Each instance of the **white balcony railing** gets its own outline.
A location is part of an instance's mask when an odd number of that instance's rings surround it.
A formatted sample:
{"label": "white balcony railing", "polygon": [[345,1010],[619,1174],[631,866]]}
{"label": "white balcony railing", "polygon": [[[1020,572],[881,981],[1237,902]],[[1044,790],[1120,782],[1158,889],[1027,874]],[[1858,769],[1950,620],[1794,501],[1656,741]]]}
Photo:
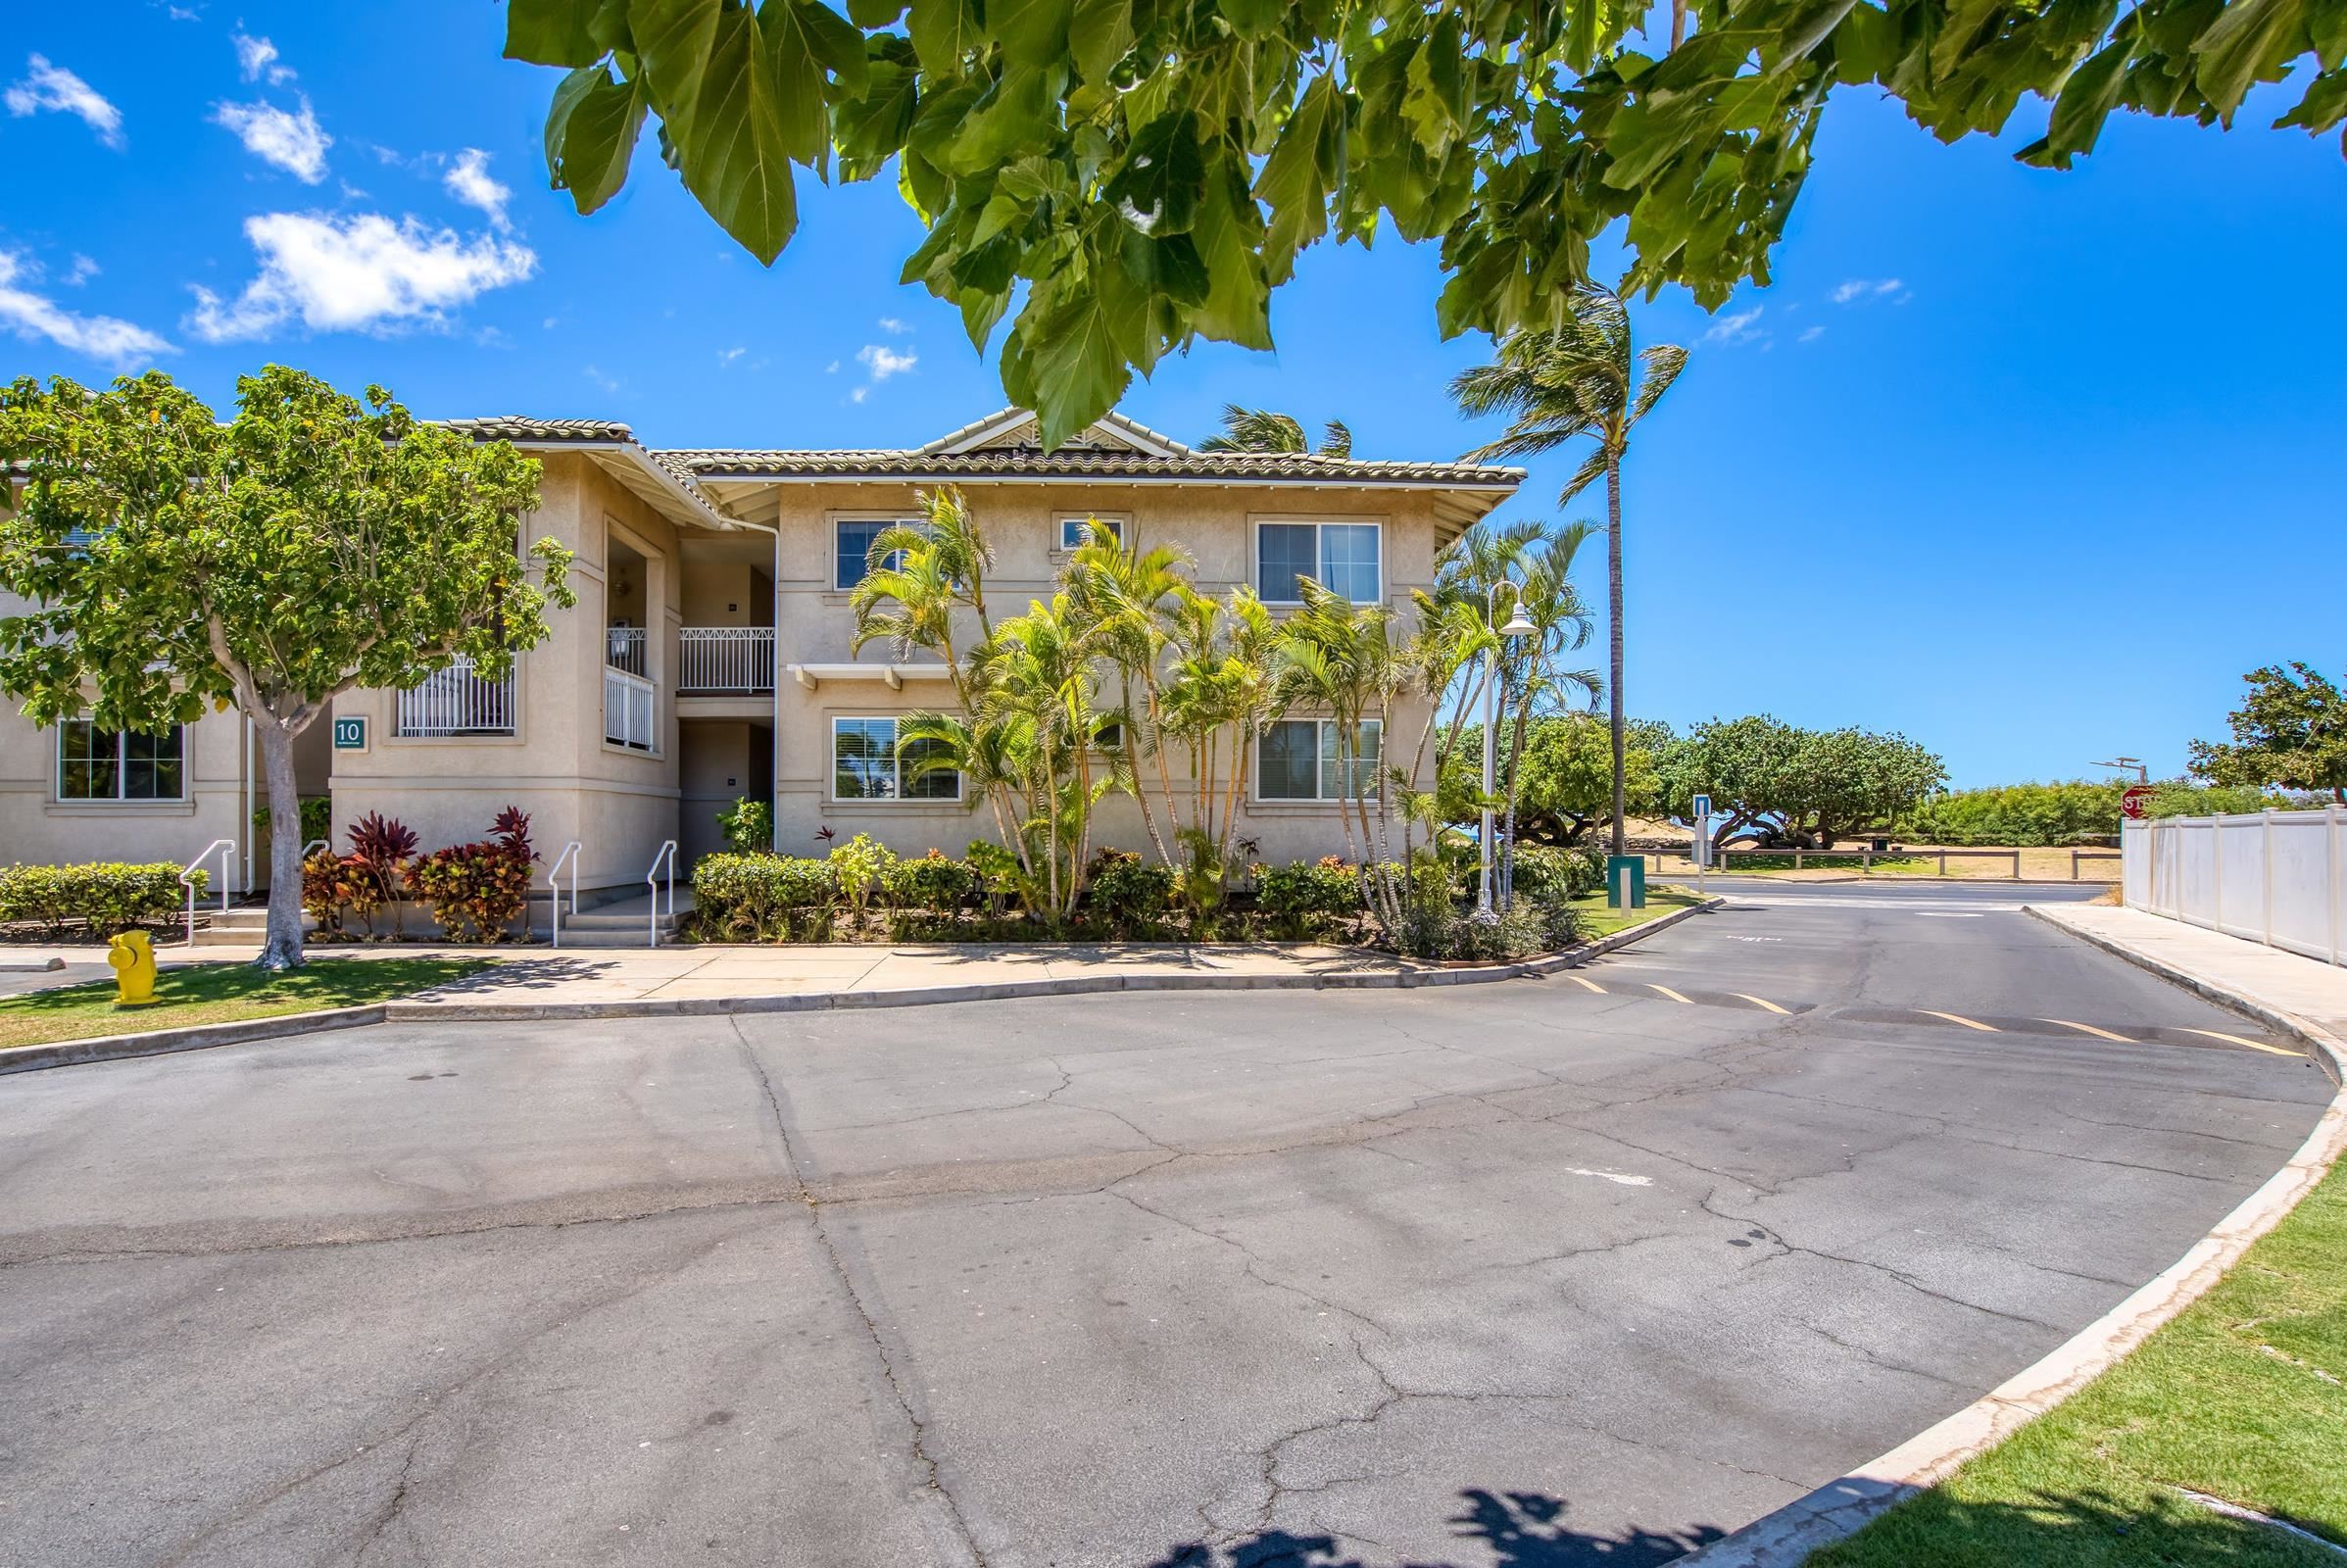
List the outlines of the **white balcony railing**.
{"label": "white balcony railing", "polygon": [[770,627],[687,627],[680,630],[680,654],[677,689],[680,693],[766,693],[775,689],[774,630]]}
{"label": "white balcony railing", "polygon": [[606,665],[639,676],[648,676],[646,630],[642,628],[613,626],[607,628]]}
{"label": "white balcony railing", "polygon": [[475,675],[470,660],[460,655],[449,667],[434,672],[416,687],[398,692],[395,733],[400,737],[442,738],[472,736],[512,736],[514,732],[514,684],[511,670],[503,680],[487,680]]}
{"label": "white balcony railing", "polygon": [[655,688],[650,680],[608,665],[604,672],[604,736],[609,743],[650,753],[656,749],[657,700]]}

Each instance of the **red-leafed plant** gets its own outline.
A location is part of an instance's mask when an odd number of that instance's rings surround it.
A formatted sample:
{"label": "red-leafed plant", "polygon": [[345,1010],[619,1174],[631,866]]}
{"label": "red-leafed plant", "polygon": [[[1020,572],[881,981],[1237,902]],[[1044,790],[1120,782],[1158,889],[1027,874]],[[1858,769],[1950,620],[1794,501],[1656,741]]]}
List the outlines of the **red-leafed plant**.
{"label": "red-leafed plant", "polygon": [[360,872],[351,880],[370,884],[348,901],[367,919],[369,935],[373,934],[373,916],[386,904],[393,905],[396,936],[404,936],[404,916],[397,904],[409,859],[418,848],[417,834],[399,821],[371,811],[354,823],[350,831],[353,859]]}
{"label": "red-leafed plant", "polygon": [[411,892],[432,900],[434,918],[452,941],[503,942],[513,919],[525,911],[534,855],[529,842],[529,815],[511,806],[497,815],[490,840],[445,848],[408,864],[405,881]]}

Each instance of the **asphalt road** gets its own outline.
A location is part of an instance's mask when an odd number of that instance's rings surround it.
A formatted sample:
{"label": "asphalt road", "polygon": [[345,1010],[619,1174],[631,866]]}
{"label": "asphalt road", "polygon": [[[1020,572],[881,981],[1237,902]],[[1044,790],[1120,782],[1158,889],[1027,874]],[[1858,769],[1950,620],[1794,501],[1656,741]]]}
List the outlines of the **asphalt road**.
{"label": "asphalt road", "polygon": [[1664,1561],[1890,1446],[2027,1364],[2174,1259],[2304,1138],[2330,1085],[2286,1044],[2017,913],[2012,891],[1736,884],[1734,903],[1569,977],[1419,993],[1155,994],[724,1020],[383,1028],[0,1079],[0,1562],[28,1564],[843,1565],[1633,1565]]}

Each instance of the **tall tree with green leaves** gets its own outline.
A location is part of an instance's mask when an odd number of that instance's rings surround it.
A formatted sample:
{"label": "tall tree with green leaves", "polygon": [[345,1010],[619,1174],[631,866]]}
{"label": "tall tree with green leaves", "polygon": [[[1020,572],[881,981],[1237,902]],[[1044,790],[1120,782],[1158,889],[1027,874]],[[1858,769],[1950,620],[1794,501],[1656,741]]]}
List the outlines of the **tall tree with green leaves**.
{"label": "tall tree with green leaves", "polygon": [[796,172],[896,180],[928,232],[902,271],[955,307],[982,351],[1018,304],[1001,345],[1001,377],[1011,402],[1039,411],[1045,443],[1054,446],[1114,406],[1136,373],[1199,338],[1271,348],[1270,293],[1293,278],[1301,250],[1329,236],[1366,244],[1382,231],[1438,242],[1444,278],[1435,312],[1443,334],[1560,328],[1599,237],[1619,229],[1631,256],[1625,291],[1681,283],[1715,308],[1742,281],[1769,282],[1771,256],[1810,170],[1819,122],[1837,89],[1890,97],[1942,141],[2002,130],[2028,99],[2051,105],[2045,134],[2017,155],[2038,167],[2069,168],[2116,108],[2229,124],[2253,84],[2293,77],[2278,123],[2326,134],[2347,121],[2347,9],[2340,0],[2112,0],[2104,5],[1986,4],[1977,0],[1675,0],[1668,37],[1646,34],[1648,8],[1592,0],[1527,6],[1508,0],[509,0],[505,55],[565,72],[554,88],[544,135],[552,182],[591,214],[622,188],[648,121],[659,120],[660,155],[722,228],[769,264],[797,230]]}
{"label": "tall tree with green leaves", "polygon": [[[1314,451],[1300,422],[1288,414],[1247,408],[1235,404],[1225,404],[1221,416],[1222,430],[1200,443],[1200,450],[1212,452],[1235,452],[1303,454]],[[1347,424],[1334,419],[1325,422],[1317,455],[1340,459],[1350,458],[1354,440]]]}
{"label": "tall tree with green leaves", "polygon": [[1652,409],[1686,366],[1687,350],[1671,344],[1635,348],[1630,312],[1618,294],[1590,284],[1571,289],[1567,322],[1551,330],[1516,333],[1502,341],[1496,363],[1463,371],[1451,384],[1454,400],[1472,417],[1505,414],[1510,421],[1504,435],[1470,454],[1475,459],[1529,456],[1585,438],[1593,442],[1590,454],[1560,492],[1561,505],[1602,476],[1607,502],[1610,734],[1614,760],[1611,853],[1625,853],[1626,745],[1621,472],[1633,429]]}
{"label": "tall tree with green leaves", "polygon": [[[242,711],[258,735],[272,821],[300,821],[292,744],[340,695],[355,688],[410,688],[464,655],[493,678],[548,634],[547,609],[571,606],[569,552],[549,537],[523,547],[520,522],[537,504],[540,466],[509,446],[416,421],[379,386],[355,400],[308,373],[276,366],[238,379],[236,416],[228,421],[158,371],[96,392],[68,380],[21,379],[0,391],[0,469],[19,478],[13,511],[0,511],[0,586],[32,606],[0,619],[0,688],[41,725],[85,712],[102,728],[160,732],[215,710]],[[299,832],[272,832],[265,969],[303,961]]]}
{"label": "tall tree with green leaves", "polygon": [[2189,767],[2194,775],[2222,785],[2329,792],[2335,802],[2347,803],[2347,704],[2337,686],[2305,662],[2292,662],[2289,666],[2264,666],[2244,676],[2250,694],[2228,717],[2233,739],[2229,743],[2192,742]]}

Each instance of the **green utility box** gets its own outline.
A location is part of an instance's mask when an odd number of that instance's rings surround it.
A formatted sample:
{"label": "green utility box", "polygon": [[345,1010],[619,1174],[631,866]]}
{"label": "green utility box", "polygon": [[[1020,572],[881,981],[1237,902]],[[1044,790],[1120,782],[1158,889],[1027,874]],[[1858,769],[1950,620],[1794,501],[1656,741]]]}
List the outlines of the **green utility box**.
{"label": "green utility box", "polygon": [[1606,879],[1609,906],[1613,907],[1642,908],[1646,906],[1644,858],[1637,855],[1609,856],[1607,860]]}

